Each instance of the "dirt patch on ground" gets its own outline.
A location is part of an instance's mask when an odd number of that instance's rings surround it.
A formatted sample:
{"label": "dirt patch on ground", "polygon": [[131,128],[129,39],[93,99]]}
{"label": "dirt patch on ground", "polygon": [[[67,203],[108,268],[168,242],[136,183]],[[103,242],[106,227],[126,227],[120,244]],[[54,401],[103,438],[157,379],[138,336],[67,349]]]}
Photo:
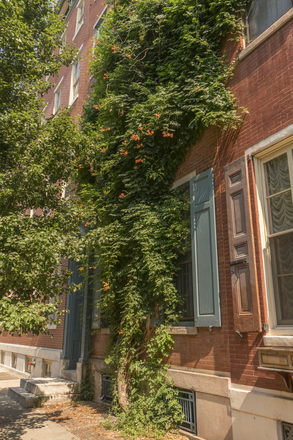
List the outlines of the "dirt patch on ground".
{"label": "dirt patch on ground", "polygon": [[[76,403],[68,403],[53,405],[41,408],[35,411],[46,415],[52,421],[60,424],[77,437],[83,440],[124,440],[118,432],[107,430],[104,426],[105,420],[109,412],[109,408],[107,405],[99,404],[92,402],[80,402]],[[187,440],[185,436],[172,434],[166,434],[166,440]],[[135,440],[154,440],[144,437],[140,437]]]}

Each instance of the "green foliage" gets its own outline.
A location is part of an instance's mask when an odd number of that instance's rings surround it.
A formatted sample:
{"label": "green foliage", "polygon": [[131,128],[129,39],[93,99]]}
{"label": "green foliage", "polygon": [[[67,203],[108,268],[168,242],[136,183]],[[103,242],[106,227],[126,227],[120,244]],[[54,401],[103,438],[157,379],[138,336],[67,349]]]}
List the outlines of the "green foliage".
{"label": "green foliage", "polygon": [[86,371],[84,379],[83,379],[79,385],[78,392],[83,395],[82,396],[83,400],[88,401],[89,401],[93,400],[94,396],[94,378],[93,361],[91,357],[87,362],[86,367]]}
{"label": "green foliage", "polygon": [[[48,119],[45,125],[43,109],[45,104],[41,97],[54,84],[44,80],[45,75],[56,76],[62,63],[68,65],[74,58],[76,51],[72,48],[66,47],[60,55],[60,37],[66,25],[56,12],[54,4],[51,0],[2,0],[0,4],[0,164],[0,306],[1,326],[3,330],[18,333],[31,331],[36,334],[48,332],[48,322],[57,323],[61,320],[51,320],[53,312],[58,311],[59,300],[49,305],[47,300],[62,294],[67,289],[68,269],[62,266],[62,257],[83,253],[85,248],[84,237],[80,237],[80,224],[83,220],[84,208],[79,207],[76,196],[72,195],[67,201],[62,196],[65,184],[75,179],[80,145],[87,142],[80,133],[75,121],[71,119],[67,111],[59,112],[56,117]],[[31,210],[37,210],[36,215],[30,216]]]}
{"label": "green foliage", "polygon": [[166,431],[171,429],[176,426],[182,421],[181,410],[178,400],[178,391],[174,388],[172,379],[167,376],[168,365],[162,361],[168,354],[167,350],[171,350],[173,346],[173,340],[166,327],[162,326],[157,329],[154,337],[149,344],[147,350],[145,359],[136,359],[132,364],[130,369],[131,373],[131,385],[130,398],[132,403],[127,412],[122,412],[117,403],[113,405],[113,412],[119,417],[115,427],[120,430],[125,437],[136,438],[141,435],[145,437],[155,437],[160,438]]}
{"label": "green foliage", "polygon": [[[233,72],[233,64],[229,65],[220,51],[222,42],[228,34],[238,36],[241,28],[240,17],[246,0],[121,0],[111,2],[113,8],[108,14],[95,49],[92,72],[96,80],[94,90],[86,107],[82,130],[94,139],[91,147],[81,153],[79,180],[79,193],[81,202],[94,207],[87,238],[95,249],[101,267],[102,293],[101,314],[107,317],[112,337],[112,343],[107,360],[117,378],[116,389],[117,404],[120,409],[120,426],[130,434],[157,426],[159,430],[177,425],[180,419],[176,393],[166,379],[167,366],[163,360],[171,346],[171,338],[161,323],[176,323],[178,298],[173,282],[177,272],[176,259],[179,251],[183,251],[188,229],[181,214],[188,204],[180,192],[170,191],[177,170],[191,144],[200,138],[205,128],[215,124],[225,130],[228,126],[235,128],[242,121],[234,99],[227,86]],[[141,388],[142,381],[146,381],[147,391]]]}

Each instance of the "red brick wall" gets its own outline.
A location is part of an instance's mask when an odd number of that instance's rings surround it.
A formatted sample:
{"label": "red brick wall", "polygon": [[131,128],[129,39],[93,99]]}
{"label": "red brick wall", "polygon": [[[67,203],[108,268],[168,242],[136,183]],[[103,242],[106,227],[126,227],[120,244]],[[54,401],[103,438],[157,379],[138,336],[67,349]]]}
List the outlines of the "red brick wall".
{"label": "red brick wall", "polygon": [[[39,347],[63,350],[63,344],[65,321],[65,315],[61,317],[61,324],[56,327],[58,328],[54,330],[50,330],[50,334],[52,334],[53,338],[49,335],[42,335],[36,336],[31,334],[19,336],[16,335],[12,336],[9,332],[5,332],[0,335],[0,343],[14,344],[23,345],[27,345],[33,347]],[[60,311],[66,309],[66,294],[63,294],[60,298],[62,301],[58,308]]]}
{"label": "red brick wall", "polygon": [[[234,77],[230,84],[230,89],[236,97],[238,105],[249,110],[241,127],[234,133],[229,131],[221,133],[217,128],[211,128],[206,131],[201,141],[189,149],[184,162],[178,169],[176,180],[195,170],[198,175],[212,166],[214,170],[218,250],[221,298],[222,328],[209,331],[201,328],[198,336],[176,336],[175,350],[169,360],[174,365],[220,371],[230,371],[233,383],[276,389],[285,390],[283,380],[273,372],[265,372],[258,370],[258,357],[256,347],[263,345],[263,333],[244,334],[240,342],[234,328],[231,281],[230,272],[225,188],[223,167],[229,163],[244,155],[246,149],[284,128],[293,122],[293,94],[292,47],[293,33],[291,20],[278,31],[237,64]],[[252,161],[249,166],[252,212],[262,322],[267,322],[267,311],[262,264],[256,195]],[[226,46],[229,56],[237,53],[240,47]]]}
{"label": "red brick wall", "polygon": [[[92,56],[92,52],[94,45],[94,26],[105,7],[104,0],[85,0],[84,22],[74,40],[74,43],[72,40],[75,34],[77,9],[76,4],[68,22],[67,33],[67,42],[74,45],[78,50],[82,45],[81,54],[81,69],[80,73],[78,97],[74,104],[71,107],[71,114],[77,116],[82,114],[84,104],[90,91],[90,85],[91,81],[89,71],[89,62]],[[60,80],[63,76],[62,86],[61,107],[69,107],[72,66],[61,66],[60,74],[55,78],[50,78],[50,82],[56,84],[44,98],[48,104],[46,111],[47,118],[52,115],[54,106],[54,91]]]}

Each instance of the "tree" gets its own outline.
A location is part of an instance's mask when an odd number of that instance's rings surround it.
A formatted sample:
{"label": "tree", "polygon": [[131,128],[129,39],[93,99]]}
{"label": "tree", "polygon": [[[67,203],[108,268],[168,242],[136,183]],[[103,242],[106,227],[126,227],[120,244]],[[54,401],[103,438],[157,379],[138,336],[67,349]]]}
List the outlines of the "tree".
{"label": "tree", "polygon": [[[0,319],[3,331],[31,332],[35,333],[46,332],[51,313],[57,310],[58,300],[49,305],[47,299],[56,297],[66,290],[68,271],[62,264],[62,257],[68,257],[70,250],[74,253],[73,247],[81,249],[83,239],[80,235],[80,226],[83,212],[77,202],[76,197],[72,194],[70,202],[62,196],[66,184],[74,179],[81,138],[77,124],[70,117],[67,111],[62,111],[44,123],[43,116],[44,102],[41,97],[54,85],[44,79],[45,75],[57,75],[62,64],[68,65],[75,57],[75,49],[67,46],[60,53],[59,49],[61,45],[60,36],[66,27],[52,0],[2,0],[0,4],[0,161]],[[37,215],[29,216],[30,210],[37,210]]]}

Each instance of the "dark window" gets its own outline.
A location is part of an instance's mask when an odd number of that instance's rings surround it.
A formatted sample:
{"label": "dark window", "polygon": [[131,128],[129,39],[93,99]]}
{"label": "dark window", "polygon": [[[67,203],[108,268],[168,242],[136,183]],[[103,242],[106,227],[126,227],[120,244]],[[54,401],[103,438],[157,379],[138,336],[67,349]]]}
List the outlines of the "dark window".
{"label": "dark window", "polygon": [[[186,250],[185,254],[179,254],[177,262],[179,269],[177,277],[176,287],[180,298],[180,302],[178,311],[180,312],[180,316],[179,320],[185,322],[194,322],[194,304],[193,293],[192,270],[192,263],[191,240],[191,235],[189,234],[186,241]],[[188,184],[181,187],[182,192],[186,195],[187,199],[190,200],[190,194],[189,181]],[[186,221],[190,226],[190,210],[188,209],[183,214]]]}
{"label": "dark window", "polygon": [[177,281],[176,285],[179,297],[180,295],[181,302],[179,306],[180,317],[180,321],[194,321],[194,304],[193,297],[192,274],[192,259],[191,250],[184,255],[180,255],[178,258],[177,263],[180,269],[179,269]]}
{"label": "dark window", "polygon": [[283,440],[292,440],[293,438],[293,425],[285,422],[282,423],[283,429]]}
{"label": "dark window", "polygon": [[246,22],[247,28],[247,36],[249,43],[255,39],[287,12],[291,9],[292,5],[292,0],[252,0],[247,6]]}
{"label": "dark window", "polygon": [[111,377],[107,375],[103,374],[102,377],[102,396],[101,400],[107,403],[111,404],[113,400],[113,390],[112,392],[113,385]]}
{"label": "dark window", "polygon": [[101,29],[100,29],[105,19],[105,15],[107,11],[107,6],[102,13],[96,24],[94,29],[95,31],[95,45],[98,39],[99,40],[101,32]]}

